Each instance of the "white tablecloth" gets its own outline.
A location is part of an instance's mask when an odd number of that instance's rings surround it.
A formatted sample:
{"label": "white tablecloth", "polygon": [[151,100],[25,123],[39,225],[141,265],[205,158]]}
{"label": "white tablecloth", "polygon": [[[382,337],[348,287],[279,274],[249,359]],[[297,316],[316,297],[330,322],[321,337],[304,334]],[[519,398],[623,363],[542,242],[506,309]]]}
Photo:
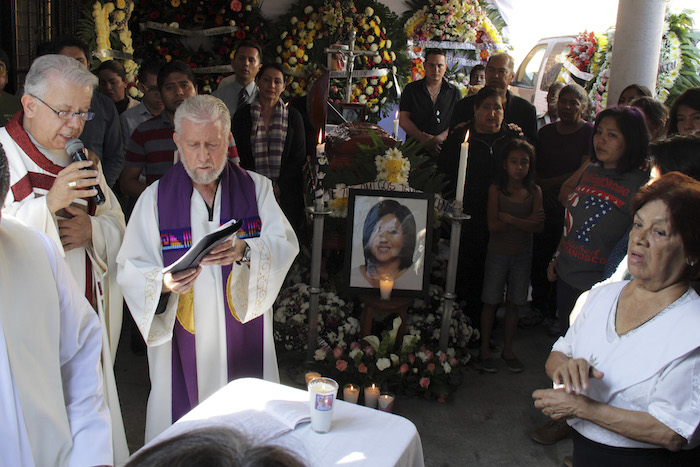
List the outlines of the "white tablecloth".
{"label": "white tablecloth", "polygon": [[277,406],[287,401],[307,403],[309,399],[307,391],[253,378],[244,378],[233,381],[203,402],[143,448],[186,431],[205,426],[218,425],[229,425],[243,432],[257,442],[280,445],[288,448],[297,453],[311,466],[408,466],[423,467],[424,463],[421,440],[414,424],[402,417],[339,400],[334,409],[332,427],[330,433],[320,434],[312,431],[308,422],[299,424],[294,430],[269,439],[269,431],[259,421],[262,417],[256,415],[265,407]]}

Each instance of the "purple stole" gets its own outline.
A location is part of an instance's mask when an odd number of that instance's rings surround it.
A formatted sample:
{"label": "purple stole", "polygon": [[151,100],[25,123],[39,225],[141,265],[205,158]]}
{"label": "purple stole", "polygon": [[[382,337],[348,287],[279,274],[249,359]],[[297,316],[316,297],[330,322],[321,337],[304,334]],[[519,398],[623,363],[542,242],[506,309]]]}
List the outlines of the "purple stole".
{"label": "purple stole", "polygon": [[[158,203],[159,225],[162,243],[169,246],[162,249],[164,267],[168,266],[181,257],[191,247],[191,231],[190,210],[193,185],[181,162],[177,162],[160,180],[158,188]],[[235,310],[230,309],[227,290],[227,282],[233,265],[222,266],[223,298],[225,309],[228,373],[228,381],[242,377],[263,377],[263,319],[255,319],[243,324],[234,316]],[[172,342],[172,421],[174,422],[198,404],[198,396],[195,333],[188,332],[176,318],[174,326]],[[221,225],[231,219],[247,219],[239,238],[258,237],[260,232],[260,222],[256,199],[254,182],[247,172],[233,163],[228,161],[221,176],[221,206],[220,219]],[[183,239],[179,248],[172,248],[171,240],[175,237]]]}

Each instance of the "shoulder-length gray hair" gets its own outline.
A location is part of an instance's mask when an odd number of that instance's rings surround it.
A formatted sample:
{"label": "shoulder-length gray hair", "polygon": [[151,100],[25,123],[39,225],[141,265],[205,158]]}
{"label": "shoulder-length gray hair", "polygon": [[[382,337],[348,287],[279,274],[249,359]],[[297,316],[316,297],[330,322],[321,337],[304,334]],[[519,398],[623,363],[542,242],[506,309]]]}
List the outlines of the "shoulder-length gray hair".
{"label": "shoulder-length gray hair", "polygon": [[182,120],[187,119],[193,123],[202,124],[220,121],[225,132],[229,132],[231,124],[230,113],[224,102],[217,98],[209,95],[198,95],[187,99],[179,106],[174,115],[174,124],[175,132],[180,134],[182,127]]}
{"label": "shoulder-length gray hair", "polygon": [[37,58],[33,62],[25,79],[25,93],[42,99],[46,97],[47,90],[50,83],[55,80],[60,80],[81,87],[89,86],[92,90],[98,85],[98,78],[76,60],[67,56],[52,54],[48,54]]}

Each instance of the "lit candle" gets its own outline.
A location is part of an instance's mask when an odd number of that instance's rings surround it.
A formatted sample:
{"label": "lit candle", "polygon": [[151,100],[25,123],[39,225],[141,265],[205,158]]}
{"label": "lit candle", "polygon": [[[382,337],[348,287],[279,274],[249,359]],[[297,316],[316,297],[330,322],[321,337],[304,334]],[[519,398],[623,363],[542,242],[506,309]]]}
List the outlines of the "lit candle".
{"label": "lit candle", "polygon": [[380,295],[382,300],[389,300],[393,286],[394,281],[392,276],[387,275],[380,275],[379,280]]}
{"label": "lit candle", "polygon": [[305,375],[305,381],[307,385],[312,379],[316,378],[320,378],[321,376],[319,373],[315,372],[307,372]]}
{"label": "lit candle", "polygon": [[376,408],[378,400],[380,393],[380,388],[374,382],[369,386],[365,387],[364,391],[365,405],[370,408]]}
{"label": "lit candle", "polygon": [[347,402],[357,404],[359,396],[359,388],[353,384],[345,384],[343,391],[343,399]]}
{"label": "lit candle", "polygon": [[394,394],[388,393],[382,393],[378,399],[378,406],[379,410],[386,412],[393,413],[393,406],[395,398]]}
{"label": "lit candle", "polygon": [[317,211],[323,211],[323,187],[322,183],[325,173],[321,168],[322,166],[327,164],[327,160],[325,152],[325,144],[323,141],[323,134],[322,130],[319,130],[318,144],[316,148],[317,166],[317,178],[315,190],[315,206]]}
{"label": "lit candle", "polygon": [[316,150],[316,154],[317,158],[322,158],[325,154],[325,144],[323,141],[323,134],[322,130],[319,130],[318,144],[317,145]]}
{"label": "lit candle", "polygon": [[460,150],[460,154],[458,174],[456,189],[456,195],[455,199],[461,203],[463,202],[464,193],[466,178],[467,162],[468,158],[469,144],[468,140],[469,136],[469,131],[467,131],[464,141],[461,145]]}
{"label": "lit candle", "polygon": [[393,122],[393,131],[392,136],[396,139],[398,140],[399,128],[399,110],[397,110],[395,116],[395,118]]}

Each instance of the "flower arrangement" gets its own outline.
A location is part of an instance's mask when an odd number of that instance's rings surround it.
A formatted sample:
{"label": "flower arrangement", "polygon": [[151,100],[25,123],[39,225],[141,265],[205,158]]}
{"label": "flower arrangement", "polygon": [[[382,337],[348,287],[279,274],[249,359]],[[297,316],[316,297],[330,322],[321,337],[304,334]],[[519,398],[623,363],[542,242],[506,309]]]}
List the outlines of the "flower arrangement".
{"label": "flower arrangement", "polygon": [[[274,316],[274,333],[276,342],[287,350],[302,352],[307,349],[308,329],[309,285],[298,282],[281,291],[276,301]],[[333,291],[319,293],[319,310],[317,328],[319,338],[334,343],[344,349],[346,339],[355,340],[360,330],[359,320],[352,314],[354,307],[353,301],[344,301]]]}
{"label": "flower arrangement", "polygon": [[95,51],[95,55],[100,62],[113,59],[120,59],[123,63],[126,73],[126,78],[129,94],[133,97],[140,97],[141,94],[134,85],[138,66],[133,59],[134,50],[131,32],[129,28],[129,21],[134,10],[134,0],[118,0],[112,1],[96,0],[90,9],[86,4],[78,26],[78,36]]}
{"label": "flower arrangement", "polygon": [[[264,46],[267,42],[266,31],[267,21],[261,13],[259,0],[164,0],[156,3],[151,0],[134,0],[138,3],[132,19],[132,24],[138,25],[138,32],[135,36],[138,58],[145,59],[160,57],[167,61],[177,59],[188,63],[192,68],[215,67],[229,64],[237,42],[244,39],[250,39]],[[206,93],[213,92],[224,75],[222,71],[218,73],[197,73],[199,90]],[[233,26],[236,31],[226,31],[193,39],[183,34],[177,34],[178,29],[183,32],[222,27]],[[159,31],[145,27],[147,22],[154,22],[161,26],[168,28],[170,32]]]}
{"label": "flower arrangement", "polygon": [[432,193],[439,194],[446,185],[445,176],[436,172],[429,163],[430,158],[421,151],[426,143],[419,143],[413,139],[409,139],[397,148],[388,147],[371,129],[369,132],[373,145],[357,144],[362,153],[354,155],[351,166],[339,168],[329,167],[324,180],[325,185],[332,188],[327,190],[326,195],[332,218],[347,218],[348,195],[347,187],[370,182],[381,182],[394,185],[393,189],[412,189]]}
{"label": "flower arrangement", "polygon": [[[700,85],[700,79],[696,73],[700,64],[700,53],[693,43],[692,20],[686,11],[680,12],[674,12],[667,7],[664,23],[664,34],[660,52],[660,65],[657,77],[656,92],[657,98],[668,105],[687,88]],[[597,79],[590,85],[589,96],[593,101],[596,113],[607,105],[607,85],[612,54],[612,32],[608,32],[608,44],[599,43],[598,50],[591,64],[591,73],[597,74]]]}
{"label": "flower arrangement", "polygon": [[[374,0],[325,0],[311,5],[302,1],[295,3],[279,21],[280,25],[275,48],[277,55],[275,59],[284,69],[288,75],[287,92],[292,97],[307,95],[309,83],[313,81],[313,75],[318,72],[319,64],[325,64],[327,57],[324,49],[337,42],[349,40],[350,31],[357,31],[355,50],[376,52],[377,56],[360,56],[355,59],[355,70],[384,70],[383,75],[369,76],[353,79],[351,102],[367,105],[371,119],[378,120],[380,108],[390,97],[389,91],[393,84],[386,71],[396,72],[397,54],[392,50],[393,44],[388,32],[391,24],[396,21],[396,16],[384,5]],[[329,95],[330,100],[337,103],[345,101],[346,81],[342,79],[332,79]]]}
{"label": "flower arrangement", "polygon": [[574,41],[569,45],[570,51],[567,57],[579,70],[587,72],[589,69],[590,64],[597,50],[598,44],[595,33],[586,31],[584,31],[576,36]]}
{"label": "flower arrangement", "polygon": [[[476,63],[485,63],[493,50],[504,48],[502,36],[489,16],[489,12],[481,6],[481,2],[474,0],[413,0],[408,2],[409,10],[405,17],[404,31],[408,39],[414,42],[435,41],[448,43],[441,48],[452,49],[450,42],[474,44],[476,50],[449,50],[448,62],[454,61],[458,64],[446,72],[447,79],[465,92],[468,85],[468,74],[464,72]],[[412,54],[411,75],[413,80],[420,79],[424,74],[420,53],[423,47],[415,46],[411,49]],[[466,68],[460,64],[466,60],[469,64]]]}
{"label": "flower arrangement", "polygon": [[[400,347],[395,346],[401,318],[396,317],[391,322],[391,329],[383,331],[380,338],[372,335],[343,342],[339,340],[319,340],[321,344],[314,355],[319,372],[331,376],[341,384],[350,382],[363,385],[377,382],[384,389],[399,394],[418,395],[444,402],[449,394],[461,384],[466,366],[470,359],[466,346],[474,332],[459,308],[450,326],[450,344],[459,343],[463,348],[448,347],[445,354],[438,350],[442,301],[438,300],[433,308],[427,307],[424,302],[417,300],[409,310],[407,327],[409,332],[403,337]],[[422,314],[427,310],[433,312],[426,315]],[[345,334],[346,339],[352,336]]]}

